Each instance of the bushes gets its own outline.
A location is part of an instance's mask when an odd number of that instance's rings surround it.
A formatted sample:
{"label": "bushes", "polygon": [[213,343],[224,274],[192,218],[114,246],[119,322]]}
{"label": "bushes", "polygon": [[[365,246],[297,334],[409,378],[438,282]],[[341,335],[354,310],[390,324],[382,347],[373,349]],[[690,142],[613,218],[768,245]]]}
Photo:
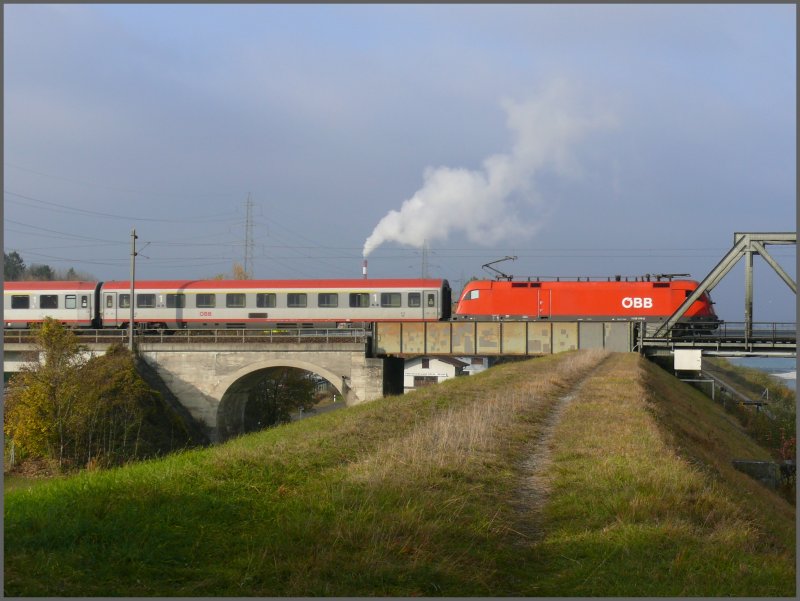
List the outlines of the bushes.
{"label": "bushes", "polygon": [[[38,358],[13,377],[9,383],[4,419],[4,433],[13,440],[14,449],[18,456],[50,461],[61,472],[75,467],[119,465],[132,459],[158,453],[163,446],[153,440],[154,428],[148,418],[163,408],[160,398],[138,376],[130,353],[120,345],[109,348],[105,356],[90,357],[86,348],[80,345],[76,335],[56,321],[48,319],[37,334]],[[186,440],[185,430],[179,427],[179,443]]]}

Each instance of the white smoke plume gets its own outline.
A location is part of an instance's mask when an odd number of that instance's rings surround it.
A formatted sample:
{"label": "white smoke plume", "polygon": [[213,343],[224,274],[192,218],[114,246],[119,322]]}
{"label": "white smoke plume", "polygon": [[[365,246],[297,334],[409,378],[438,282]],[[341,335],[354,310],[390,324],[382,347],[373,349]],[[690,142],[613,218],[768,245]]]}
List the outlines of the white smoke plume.
{"label": "white smoke plume", "polygon": [[377,225],[364,244],[363,257],[367,256],[381,244],[391,241],[421,248],[426,241],[445,240],[452,231],[463,231],[473,243],[489,245],[513,236],[532,235],[543,224],[522,222],[518,210],[523,205],[533,206],[545,211],[548,205],[534,190],[534,176],[539,172],[549,169],[562,176],[572,176],[577,171],[568,151],[591,130],[612,123],[608,117],[597,118],[584,115],[575,107],[576,95],[565,82],[560,81],[551,85],[537,98],[524,102],[504,101],[503,106],[507,114],[507,125],[513,135],[514,143],[510,153],[488,156],[479,170],[446,167],[426,168],[424,175],[424,185],[397,210],[391,210]]}

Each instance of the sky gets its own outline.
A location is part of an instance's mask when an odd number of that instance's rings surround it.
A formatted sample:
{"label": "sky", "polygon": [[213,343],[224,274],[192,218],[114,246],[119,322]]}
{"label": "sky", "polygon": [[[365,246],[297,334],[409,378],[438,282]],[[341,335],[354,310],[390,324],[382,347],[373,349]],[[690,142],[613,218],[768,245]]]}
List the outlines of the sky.
{"label": "sky", "polygon": [[[687,273],[700,281],[732,247],[734,232],[796,232],[796,8],[793,4],[757,5],[117,5],[4,5],[4,78],[4,251],[17,251],[27,263],[84,271],[100,280],[129,279],[132,228],[137,234],[136,279],[196,279],[231,273],[234,263],[245,264],[249,198],[252,275],[256,278],[360,278],[366,253],[371,277],[445,277],[458,291],[469,277],[490,277],[481,265],[512,255],[518,258],[495,266],[513,276],[597,276]],[[796,297],[763,260],[755,258],[755,320],[796,321]],[[741,263],[712,293],[718,314],[730,322],[744,318],[744,271]],[[796,274],[795,246],[767,247],[789,273]]]}

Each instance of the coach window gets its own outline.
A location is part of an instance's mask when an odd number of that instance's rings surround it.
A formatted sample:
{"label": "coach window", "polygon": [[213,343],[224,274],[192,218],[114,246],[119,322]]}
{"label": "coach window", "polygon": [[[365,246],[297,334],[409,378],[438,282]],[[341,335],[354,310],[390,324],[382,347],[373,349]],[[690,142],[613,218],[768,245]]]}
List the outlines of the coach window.
{"label": "coach window", "polygon": [[290,308],[303,308],[307,306],[307,293],[287,293],[287,306]]}
{"label": "coach window", "polygon": [[421,294],[417,292],[415,293],[408,293],[408,306],[413,308],[417,307],[421,307]]}
{"label": "coach window", "polygon": [[136,294],[136,306],[139,308],[155,308],[155,294]]}
{"label": "coach window", "polygon": [[[119,308],[130,308],[130,294],[119,294]],[[110,308],[113,304],[109,301],[108,305]],[[110,295],[108,298],[109,299],[113,298]]]}
{"label": "coach window", "polygon": [[356,308],[369,307],[369,293],[351,293],[349,296],[349,307]]}
{"label": "coach window", "polygon": [[427,296],[427,306],[430,307],[435,307],[435,294],[429,293]]}
{"label": "coach window", "polygon": [[65,298],[65,309],[75,309],[77,306],[77,300],[76,295],[66,295]]}
{"label": "coach window", "polygon": [[166,294],[166,308],[185,308],[185,294],[181,293],[174,294]]}
{"label": "coach window", "polygon": [[227,293],[226,296],[226,307],[231,308],[241,308],[245,307],[245,298],[246,298],[244,293]]}
{"label": "coach window", "polygon": [[325,308],[334,308],[338,307],[338,294],[334,293],[318,293],[318,307]]}
{"label": "coach window", "polygon": [[401,307],[401,293],[381,293],[381,307]]}
{"label": "coach window", "polygon": [[86,295],[82,295],[81,300],[81,308],[88,308],[88,296]]}
{"label": "coach window", "polygon": [[256,302],[257,308],[276,308],[276,293],[257,293],[256,298]]}
{"label": "coach window", "polygon": [[11,309],[28,309],[30,305],[30,299],[28,295],[12,295],[11,302]]}
{"label": "coach window", "polygon": [[196,308],[215,308],[216,295],[214,294],[196,294]]}
{"label": "coach window", "polygon": [[39,299],[41,309],[58,309],[58,295],[40,295],[40,301]]}
{"label": "coach window", "polygon": [[11,309],[28,309],[30,305],[30,299],[28,295],[12,295],[11,302]]}

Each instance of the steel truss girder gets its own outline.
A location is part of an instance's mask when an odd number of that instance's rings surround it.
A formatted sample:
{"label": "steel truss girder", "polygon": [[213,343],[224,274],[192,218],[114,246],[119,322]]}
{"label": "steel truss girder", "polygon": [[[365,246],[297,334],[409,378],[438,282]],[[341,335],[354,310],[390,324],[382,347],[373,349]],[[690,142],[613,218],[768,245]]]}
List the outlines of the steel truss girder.
{"label": "steel truss girder", "polygon": [[711,272],[704,278],[697,288],[681,305],[659,328],[655,334],[656,337],[663,337],[672,329],[693,303],[697,301],[703,293],[711,291],[730,271],[742,257],[747,256],[745,280],[745,319],[747,332],[752,330],[752,254],[760,254],[796,295],[797,289],[796,283],[767,252],[765,246],[769,244],[796,244],[797,232],[759,233],[755,232],[745,233],[736,232],[734,236],[734,245]]}

